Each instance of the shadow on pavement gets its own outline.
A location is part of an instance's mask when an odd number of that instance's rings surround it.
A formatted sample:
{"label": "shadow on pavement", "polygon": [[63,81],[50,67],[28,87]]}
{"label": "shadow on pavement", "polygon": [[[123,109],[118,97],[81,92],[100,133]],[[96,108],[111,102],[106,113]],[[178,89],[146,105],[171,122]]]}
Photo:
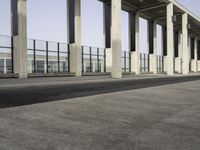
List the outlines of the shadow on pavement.
{"label": "shadow on pavement", "polygon": [[180,77],[176,77],[154,78],[148,79],[128,80],[110,81],[91,83],[78,84],[70,85],[56,85],[50,86],[32,87],[20,88],[4,89],[0,89],[0,108],[4,108],[11,107],[27,105],[46,102],[62,100],[66,99],[93,95],[107,93],[116,92],[135,89],[146,88],[156,86],[185,82],[197,80],[200,80],[200,76],[184,76]]}

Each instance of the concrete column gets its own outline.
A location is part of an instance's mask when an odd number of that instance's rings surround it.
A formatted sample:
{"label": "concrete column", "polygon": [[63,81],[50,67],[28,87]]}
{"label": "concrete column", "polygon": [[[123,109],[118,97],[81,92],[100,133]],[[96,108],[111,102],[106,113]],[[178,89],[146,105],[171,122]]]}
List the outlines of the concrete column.
{"label": "concrete column", "polygon": [[183,49],[182,54],[183,56],[182,60],[183,58],[182,63],[183,61],[182,70],[183,74],[185,75],[189,73],[189,55],[188,44],[189,46],[188,39],[188,27],[187,29],[188,21],[188,14],[186,13],[182,15],[182,51]]}
{"label": "concrete column", "polygon": [[194,40],[194,54],[193,67],[193,71],[196,72],[197,72],[197,43],[198,41],[196,37]]}
{"label": "concrete column", "polygon": [[137,13],[132,16],[135,17],[131,20],[134,22],[131,23],[130,21],[129,25],[133,29],[128,32],[133,31],[135,32],[129,34],[133,37],[131,38],[130,38],[132,43],[130,43],[131,53],[131,72],[135,72],[135,74],[140,74],[140,55],[139,48],[140,50],[139,43],[140,43],[139,40],[139,18],[140,14],[138,13]]}
{"label": "concrete column", "polygon": [[19,75],[19,78],[27,78],[28,74],[27,59],[27,21],[26,4],[26,0],[11,0],[11,21],[12,25],[11,30],[12,28],[13,44],[14,47],[13,52],[13,69],[14,73]]}
{"label": "concrete column", "polygon": [[8,73],[7,72],[6,61],[5,57],[3,60],[4,69],[3,67],[4,71],[4,74]]}
{"label": "concrete column", "polygon": [[178,33],[178,54],[176,58],[175,59],[175,72],[180,73],[182,73],[182,35],[180,30]]}
{"label": "concrete column", "polygon": [[103,22],[103,31],[104,37],[103,35],[104,46],[106,50],[106,72],[111,72],[112,70],[112,58],[111,43],[111,3],[109,2],[105,2],[103,8],[103,17],[104,15]]}
{"label": "concrete column", "polygon": [[164,72],[167,72],[167,28],[164,26],[162,26],[162,43],[163,57],[163,64],[164,62],[163,67]]}
{"label": "concrete column", "polygon": [[71,73],[75,73],[75,76],[81,76],[82,72],[82,65],[81,48],[81,0],[68,0],[68,11],[67,15],[68,19],[68,38],[70,46],[70,71]]}
{"label": "concrete column", "polygon": [[175,31],[174,34],[174,48],[175,62],[175,72],[177,73],[181,73],[181,63],[180,48],[180,41],[181,37],[179,36],[181,36],[181,32],[179,31]]}
{"label": "concrete column", "polygon": [[122,1],[120,0],[111,0],[111,19],[112,23],[111,32],[111,42],[112,60],[112,69],[111,74],[113,78],[121,78],[122,76],[121,59],[121,9]]}
{"label": "concrete column", "polygon": [[174,75],[174,35],[173,24],[172,20],[173,14],[173,4],[171,3],[167,5],[167,74],[170,75]]}
{"label": "concrete column", "polygon": [[149,21],[148,29],[149,27],[148,32],[149,36],[148,37],[149,46],[149,50],[150,66],[150,72],[154,72],[152,73],[157,74],[157,23],[154,21],[150,22]]}

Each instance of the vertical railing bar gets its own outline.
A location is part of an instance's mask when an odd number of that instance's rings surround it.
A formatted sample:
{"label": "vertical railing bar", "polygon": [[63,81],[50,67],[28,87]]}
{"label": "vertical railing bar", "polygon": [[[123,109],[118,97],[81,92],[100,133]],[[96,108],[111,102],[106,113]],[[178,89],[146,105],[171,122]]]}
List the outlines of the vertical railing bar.
{"label": "vertical railing bar", "polygon": [[49,73],[49,68],[48,70],[49,65],[48,60],[49,62],[48,53],[48,41],[46,41],[46,73]]}
{"label": "vertical railing bar", "polygon": [[33,43],[33,59],[34,69],[34,73],[36,73],[36,40],[34,38]]}
{"label": "vertical railing bar", "polygon": [[90,72],[92,72],[92,47],[90,47]]}
{"label": "vertical railing bar", "polygon": [[58,72],[60,72],[60,43],[58,41],[57,46],[57,57],[58,57],[57,59],[58,63],[57,61],[58,65]]}
{"label": "vertical railing bar", "polygon": [[126,51],[124,51],[124,71],[126,74]]}
{"label": "vertical railing bar", "polygon": [[84,47],[83,46],[81,47],[82,51],[82,72],[84,72]]}
{"label": "vertical railing bar", "polygon": [[67,53],[68,65],[68,73],[69,73],[71,68],[70,67],[70,44],[67,44]]}
{"label": "vertical railing bar", "polygon": [[[12,70],[13,75],[14,73],[14,40],[12,35],[11,38],[11,58]],[[6,68],[7,70],[7,66],[5,66]]]}
{"label": "vertical railing bar", "polygon": [[131,72],[131,52],[129,52],[129,72]]}
{"label": "vertical railing bar", "polygon": [[106,49],[104,47],[104,72],[106,72]]}
{"label": "vertical railing bar", "polygon": [[100,66],[99,53],[99,48],[97,48],[97,62],[98,68],[98,72],[100,72]]}

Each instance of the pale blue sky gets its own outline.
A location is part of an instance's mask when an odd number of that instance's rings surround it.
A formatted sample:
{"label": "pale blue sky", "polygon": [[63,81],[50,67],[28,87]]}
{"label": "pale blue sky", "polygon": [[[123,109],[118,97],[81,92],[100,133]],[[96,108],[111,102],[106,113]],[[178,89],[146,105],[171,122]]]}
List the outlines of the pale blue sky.
{"label": "pale blue sky", "polygon": [[[28,37],[30,38],[47,40],[54,41],[67,42],[67,32],[66,9],[66,0],[28,0]],[[82,10],[82,44],[92,46],[103,47],[103,14],[102,3],[95,0],[82,0],[83,3],[81,4]],[[10,35],[10,25],[9,0],[0,0],[0,34],[6,35]],[[126,12],[122,12],[122,50],[128,50],[128,15]],[[200,4],[200,0],[178,0],[179,4],[180,3],[197,15],[200,16],[200,10],[199,8]],[[146,39],[147,29],[146,24],[146,20],[141,19],[140,22],[141,36],[140,40],[141,50],[143,52],[147,51]],[[161,40],[158,41],[158,50],[160,54],[161,48]],[[158,26],[158,35],[159,39],[161,35],[161,30]]]}

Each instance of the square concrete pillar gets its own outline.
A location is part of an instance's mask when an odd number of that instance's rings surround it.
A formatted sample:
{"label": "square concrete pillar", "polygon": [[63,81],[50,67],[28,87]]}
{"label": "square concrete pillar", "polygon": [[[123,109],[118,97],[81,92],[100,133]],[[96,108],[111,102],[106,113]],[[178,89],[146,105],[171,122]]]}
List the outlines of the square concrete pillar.
{"label": "square concrete pillar", "polygon": [[139,49],[140,51],[139,42],[140,44],[139,39],[140,41],[139,32],[139,20],[140,14],[138,13],[134,14],[129,14],[129,42],[131,53],[131,72],[135,72],[135,74],[140,74],[140,53]]}
{"label": "square concrete pillar", "polygon": [[197,72],[197,50],[198,46],[197,48],[198,41],[196,37],[194,40],[194,58],[192,64],[192,71]]}
{"label": "square concrete pillar", "polygon": [[149,50],[150,68],[149,68],[151,73],[152,71],[155,74],[157,74],[157,24],[155,20],[154,22],[153,20],[152,25],[151,24],[150,26],[151,22],[149,22],[149,26],[148,26],[149,28],[148,32],[149,36],[148,37]]}
{"label": "square concrete pillar", "polygon": [[112,60],[112,67],[111,74],[113,78],[122,78],[121,58],[121,25],[121,9],[122,1],[120,0],[111,0],[111,23],[112,21],[111,30],[111,42]]}
{"label": "square concrete pillar", "polygon": [[176,65],[176,69],[175,69],[178,73],[182,73],[182,33],[180,30],[178,33],[178,57],[176,59],[177,64]]}
{"label": "square concrete pillar", "polygon": [[12,31],[13,41],[13,70],[15,74],[18,74],[19,78],[27,78],[28,74],[27,57],[27,13],[26,0],[12,0],[11,3],[11,20],[12,28],[11,26]]}
{"label": "square concrete pillar", "polygon": [[103,8],[103,37],[104,45],[106,53],[106,72],[107,72],[111,73],[112,69],[112,56],[111,41],[111,3],[105,2]]}
{"label": "square concrete pillar", "polygon": [[188,30],[187,26],[188,24],[188,14],[186,13],[182,15],[182,60],[183,58],[182,63],[183,63],[182,66],[182,71],[184,75],[187,75],[189,72],[189,51],[188,47],[189,45]]}
{"label": "square concrete pillar", "polygon": [[70,71],[71,73],[75,73],[75,76],[81,76],[82,74],[82,65],[81,48],[81,0],[68,0],[68,11],[67,15],[68,23],[68,36],[70,51]]}
{"label": "square concrete pillar", "polygon": [[173,4],[171,3],[167,5],[167,74],[170,75],[174,75],[174,30],[172,18],[173,16]]}

